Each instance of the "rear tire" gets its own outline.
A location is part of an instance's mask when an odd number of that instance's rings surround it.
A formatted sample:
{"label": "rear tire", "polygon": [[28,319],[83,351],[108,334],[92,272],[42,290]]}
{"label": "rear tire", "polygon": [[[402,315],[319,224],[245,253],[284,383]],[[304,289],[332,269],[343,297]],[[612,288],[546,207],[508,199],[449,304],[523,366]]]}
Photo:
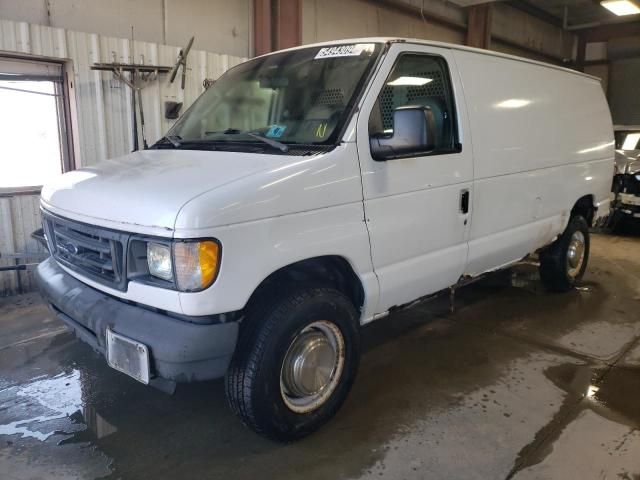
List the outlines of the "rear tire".
{"label": "rear tire", "polygon": [[550,292],[565,292],[576,286],[583,277],[588,262],[590,241],[588,225],[584,217],[578,215],[571,217],[565,230],[556,241],[540,253],[540,276],[543,284]]}
{"label": "rear tire", "polygon": [[244,424],[259,434],[277,441],[291,441],[312,433],[334,416],[346,398],[356,375],[360,355],[358,317],[355,308],[346,296],[332,288],[309,287],[299,288],[275,298],[267,295],[251,309],[243,323],[238,345],[225,379],[227,400],[231,408]]}

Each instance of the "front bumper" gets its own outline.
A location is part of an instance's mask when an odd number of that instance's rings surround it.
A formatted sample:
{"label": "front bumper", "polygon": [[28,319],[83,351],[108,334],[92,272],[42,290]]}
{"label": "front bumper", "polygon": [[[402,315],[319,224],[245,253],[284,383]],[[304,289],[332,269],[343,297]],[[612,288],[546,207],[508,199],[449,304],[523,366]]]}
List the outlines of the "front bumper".
{"label": "front bumper", "polygon": [[616,200],[615,210],[635,218],[640,218],[640,196],[632,194],[624,193],[618,193]]}
{"label": "front bumper", "polygon": [[106,349],[106,329],[146,345],[149,349],[151,376],[178,382],[188,382],[206,380],[222,377],[226,371],[236,345],[238,333],[238,322],[203,324],[176,319],[167,315],[121,301],[84,284],[64,271],[52,257],[39,264],[36,270],[36,278],[42,295],[56,314],[78,337],[104,356]]}

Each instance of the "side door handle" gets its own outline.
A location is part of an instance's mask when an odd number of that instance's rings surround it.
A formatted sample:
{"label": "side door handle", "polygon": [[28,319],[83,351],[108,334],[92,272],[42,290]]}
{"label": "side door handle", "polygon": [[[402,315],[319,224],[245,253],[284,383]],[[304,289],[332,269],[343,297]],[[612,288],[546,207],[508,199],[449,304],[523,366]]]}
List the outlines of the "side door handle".
{"label": "side door handle", "polygon": [[466,189],[461,191],[460,196],[460,209],[461,213],[466,214],[469,212],[469,190],[466,190]]}

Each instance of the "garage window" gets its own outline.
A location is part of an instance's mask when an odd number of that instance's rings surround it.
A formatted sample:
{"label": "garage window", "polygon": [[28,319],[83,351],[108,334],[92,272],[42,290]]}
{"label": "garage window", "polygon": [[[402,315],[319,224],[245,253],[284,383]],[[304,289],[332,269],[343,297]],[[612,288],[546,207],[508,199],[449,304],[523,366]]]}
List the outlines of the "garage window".
{"label": "garage window", "polygon": [[0,104],[2,108],[0,112],[0,143],[2,147],[0,185],[0,193],[7,194],[25,192],[37,192],[42,185],[69,168],[69,145],[65,117],[65,105],[63,75],[63,68],[61,64],[0,57]]}

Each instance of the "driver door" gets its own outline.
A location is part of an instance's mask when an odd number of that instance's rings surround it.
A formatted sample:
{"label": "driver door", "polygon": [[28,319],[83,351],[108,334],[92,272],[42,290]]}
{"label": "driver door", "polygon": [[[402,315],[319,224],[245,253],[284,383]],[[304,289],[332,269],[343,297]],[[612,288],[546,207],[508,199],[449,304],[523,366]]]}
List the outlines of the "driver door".
{"label": "driver door", "polygon": [[[362,174],[365,216],[370,236],[373,264],[380,283],[380,296],[376,313],[384,312],[394,306],[407,303],[455,284],[463,273],[466,265],[472,206],[473,161],[469,137],[465,136],[468,126],[462,88],[453,56],[449,49],[395,42],[391,47],[363,102],[357,125],[357,141]],[[395,109],[409,106],[427,107],[435,118],[435,147],[429,152],[406,153],[396,158],[374,161],[370,146],[370,136],[383,136],[388,138],[394,134],[393,118]]]}

